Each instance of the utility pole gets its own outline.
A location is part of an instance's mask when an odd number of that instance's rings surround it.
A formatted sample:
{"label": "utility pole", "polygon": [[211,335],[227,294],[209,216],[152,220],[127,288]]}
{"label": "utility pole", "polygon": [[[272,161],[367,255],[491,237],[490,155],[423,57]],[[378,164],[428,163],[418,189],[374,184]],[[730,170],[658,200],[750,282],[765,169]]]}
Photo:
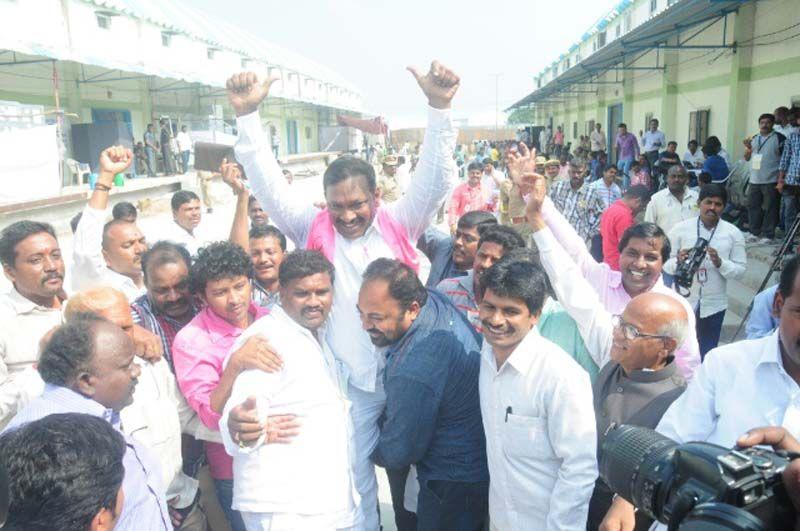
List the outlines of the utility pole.
{"label": "utility pole", "polygon": [[498,133],[499,111],[499,79],[504,74],[500,73],[491,74],[491,76],[495,78],[495,140],[498,140]]}

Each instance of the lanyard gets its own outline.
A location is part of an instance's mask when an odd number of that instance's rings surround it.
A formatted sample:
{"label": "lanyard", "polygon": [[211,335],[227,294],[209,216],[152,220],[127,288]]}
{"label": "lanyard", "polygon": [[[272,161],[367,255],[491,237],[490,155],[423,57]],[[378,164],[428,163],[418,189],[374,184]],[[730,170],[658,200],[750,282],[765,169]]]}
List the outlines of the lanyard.
{"label": "lanyard", "polygon": [[763,145],[767,143],[774,133],[775,132],[771,132],[767,137],[767,138],[762,141],[762,139],[761,135],[759,135],[758,140],[758,147],[756,151],[756,152],[760,154],[761,148],[762,150]]}
{"label": "lanyard", "polygon": [[[719,225],[719,220],[716,226],[715,226],[707,240],[709,245]],[[698,215],[697,222],[697,237],[699,240],[700,236],[699,232],[700,226],[700,218]]]}

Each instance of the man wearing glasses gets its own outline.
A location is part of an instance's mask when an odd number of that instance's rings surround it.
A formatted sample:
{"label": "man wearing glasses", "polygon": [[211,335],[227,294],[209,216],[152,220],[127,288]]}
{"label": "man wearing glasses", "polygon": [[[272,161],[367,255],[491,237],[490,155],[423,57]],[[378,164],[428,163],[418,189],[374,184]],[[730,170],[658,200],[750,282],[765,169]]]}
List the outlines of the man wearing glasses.
{"label": "man wearing glasses", "polygon": [[[589,353],[601,369],[593,385],[593,396],[599,445],[611,424],[631,424],[654,429],[667,408],[686,389],[686,382],[677,369],[674,353],[688,332],[688,315],[681,302],[667,295],[648,291],[633,297],[620,315],[614,315],[605,309],[598,296],[548,228],[541,215],[541,204],[544,199],[544,180],[537,176],[530,199],[527,212],[541,261],[558,300],[577,324]],[[599,479],[589,505],[588,529],[597,529],[612,500],[613,492]],[[645,526],[644,516],[637,515],[637,525]]]}

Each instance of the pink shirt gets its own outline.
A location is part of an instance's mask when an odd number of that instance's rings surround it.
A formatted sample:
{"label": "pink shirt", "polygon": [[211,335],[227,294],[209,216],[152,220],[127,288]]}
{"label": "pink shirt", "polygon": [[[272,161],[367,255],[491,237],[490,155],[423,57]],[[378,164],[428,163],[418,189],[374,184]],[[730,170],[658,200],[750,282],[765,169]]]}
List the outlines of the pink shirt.
{"label": "pink shirt", "polygon": [[486,190],[479,184],[474,187],[469,186],[469,183],[462,183],[454,189],[450,202],[448,213],[448,221],[450,226],[455,225],[463,214],[467,212],[479,210],[491,210],[491,198],[488,190]]}
{"label": "pink shirt", "polygon": [[[202,423],[210,429],[218,431],[221,415],[213,410],[210,403],[211,395],[219,383],[223,370],[223,363],[233,345],[244,330],[230,324],[207,307],[199,313],[176,335],[172,348],[173,363],[178,384],[189,405],[196,411]],[[233,479],[232,460],[221,443],[205,442],[206,453],[212,477],[216,479]],[[269,313],[269,309],[258,306],[251,300],[249,312],[256,320]]]}
{"label": "pink shirt", "polygon": [[619,271],[619,259],[620,255],[618,246],[623,234],[628,228],[634,224],[634,219],[632,209],[621,200],[617,200],[605,210],[602,216],[600,224],[600,232],[602,239],[602,246],[604,262],[610,266],[612,270]]}
{"label": "pink shirt", "polygon": [[[621,272],[612,270],[606,263],[597,263],[586,248],[586,244],[557,209],[549,198],[546,198],[542,210],[544,220],[560,244],[580,268],[584,277],[595,289],[606,310],[613,314],[621,314],[631,298],[623,286]],[[665,286],[660,277],[650,291],[667,295],[679,301],[686,311],[688,320],[687,334],[683,344],[675,352],[676,364],[688,381],[701,362],[695,327],[695,313],[686,299],[673,290]]]}

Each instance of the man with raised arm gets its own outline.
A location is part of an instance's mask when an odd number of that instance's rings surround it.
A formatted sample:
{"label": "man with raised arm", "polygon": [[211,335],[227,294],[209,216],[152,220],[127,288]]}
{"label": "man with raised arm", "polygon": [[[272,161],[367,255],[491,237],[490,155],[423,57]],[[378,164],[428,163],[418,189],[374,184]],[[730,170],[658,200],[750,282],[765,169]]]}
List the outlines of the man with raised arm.
{"label": "man with raised arm", "polygon": [[227,82],[229,100],[236,113],[239,136],[235,152],[250,181],[252,192],[271,217],[276,226],[289,238],[306,248],[320,250],[336,267],[333,306],[330,321],[330,345],[334,354],[344,365],[349,374],[348,394],[353,403],[352,411],[356,443],[356,487],[362,499],[365,527],[370,530],[379,528],[377,509],[377,483],[373,466],[369,459],[379,436],[377,420],[383,410],[385,397],[379,377],[380,361],[367,334],[363,332],[356,306],[362,275],[369,263],[380,257],[396,258],[418,271],[415,242],[431,222],[451,187],[451,182],[456,176],[453,154],[457,133],[450,116],[450,103],[459,86],[459,76],[434,60],[426,75],[409,68],[428,100],[429,122],[414,178],[404,196],[390,205],[379,205],[374,168],[361,159],[343,157],[330,164],[322,179],[328,208],[320,212],[301,191],[289,186],[271,150],[257,111],[275,79],[259,80],[253,72],[233,75]]}
{"label": "man with raised arm", "polygon": [[[558,244],[566,253],[558,253],[559,256],[567,256],[577,265],[583,276],[594,289],[606,310],[614,314],[622,314],[625,308],[634,297],[647,292],[661,293],[678,300],[687,312],[689,327],[685,336],[674,354],[677,365],[684,377],[689,379],[700,362],[699,348],[695,331],[694,313],[685,298],[663,284],[661,272],[670,255],[669,240],[661,229],[650,223],[642,223],[629,228],[622,235],[619,246],[619,271],[612,270],[609,265],[595,261],[587,249],[584,241],[555,207],[550,198],[545,198],[541,207],[541,218],[553,234]],[[525,148],[517,155],[509,155],[507,167],[512,179],[522,181],[530,187],[535,175],[534,157]],[[570,263],[558,263],[557,268],[566,268]]]}

